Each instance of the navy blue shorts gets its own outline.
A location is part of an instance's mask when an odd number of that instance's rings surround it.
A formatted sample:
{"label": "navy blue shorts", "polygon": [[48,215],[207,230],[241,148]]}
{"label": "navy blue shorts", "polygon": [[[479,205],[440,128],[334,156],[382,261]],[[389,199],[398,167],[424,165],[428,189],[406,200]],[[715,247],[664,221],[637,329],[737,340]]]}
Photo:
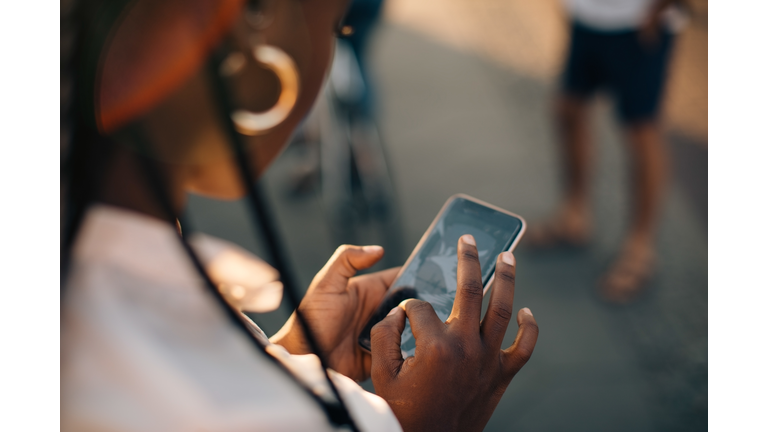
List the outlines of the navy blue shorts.
{"label": "navy blue shorts", "polygon": [[596,91],[604,88],[611,92],[615,98],[619,115],[624,122],[631,123],[655,119],[660,105],[673,38],[672,34],[666,31],[660,33],[655,45],[649,47],[641,43],[637,30],[609,32],[595,30],[572,22],[570,47],[562,82],[562,89],[565,94],[578,97],[587,98],[593,95]]}

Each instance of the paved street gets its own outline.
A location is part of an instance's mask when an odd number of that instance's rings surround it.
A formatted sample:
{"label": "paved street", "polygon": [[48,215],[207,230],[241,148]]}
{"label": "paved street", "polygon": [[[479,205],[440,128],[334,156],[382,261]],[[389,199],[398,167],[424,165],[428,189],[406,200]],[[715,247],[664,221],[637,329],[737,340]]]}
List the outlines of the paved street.
{"label": "paved street", "polygon": [[[622,142],[607,101],[600,101],[594,115],[599,156],[594,198],[597,232],[593,243],[584,251],[517,252],[518,272],[515,308],[531,307],[542,330],[532,361],[517,375],[485,430],[546,431],[653,431],[707,430],[707,303],[706,148],[672,136],[671,147],[677,169],[665,208],[660,239],[661,268],[645,296],[632,306],[617,309],[600,303],[594,293],[595,282],[617,250],[629,211],[627,196],[628,172]],[[531,222],[551,211],[557,200],[556,148],[549,113],[553,85],[464,50],[460,50],[391,21],[382,25],[373,50],[373,70],[378,86],[381,134],[385,140],[396,186],[403,248],[388,255],[390,263],[403,262],[445,200],[460,191],[516,212]],[[288,193],[287,181],[299,152],[289,148],[270,170],[265,179],[298,280],[305,287],[336,247],[317,192],[299,197]],[[192,197],[189,214],[195,227],[261,253],[259,244],[250,230],[243,202],[223,203]],[[285,310],[254,317],[268,333],[276,331],[286,314]],[[380,242],[383,234],[371,228],[360,233],[360,242]],[[513,324],[504,343],[511,344],[515,333]]]}

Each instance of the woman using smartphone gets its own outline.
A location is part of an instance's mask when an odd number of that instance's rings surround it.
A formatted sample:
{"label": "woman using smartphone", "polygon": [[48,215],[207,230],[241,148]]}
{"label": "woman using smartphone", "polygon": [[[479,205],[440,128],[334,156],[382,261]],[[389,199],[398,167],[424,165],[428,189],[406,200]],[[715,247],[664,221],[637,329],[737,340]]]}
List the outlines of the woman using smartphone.
{"label": "woman using smartphone", "polygon": [[[396,307],[371,333],[372,354],[359,349],[357,338],[394,278],[397,268],[355,278],[355,273],[376,263],[385,253],[379,246],[341,246],[315,278],[294,314],[277,334],[269,338],[240,311],[266,311],[278,306],[284,281],[288,298],[297,299],[285,275],[230,243],[185,231],[179,221],[188,191],[228,200],[248,196],[256,210],[262,210],[254,181],[278,155],[319,92],[347,6],[347,0],[266,0],[253,2],[198,0],[138,0],[109,2],[86,1],[62,3],[62,89],[62,132],[65,192],[62,282],[61,425],[65,431],[282,430],[482,430],[514,374],[527,362],[539,332],[530,310],[517,313],[519,329],[515,344],[505,349],[500,345],[513,311],[515,261],[510,252],[499,256],[490,310],[481,322],[482,285],[475,241],[469,235],[460,239],[457,300],[450,318],[442,323],[429,304],[413,300]],[[398,344],[407,316],[417,339],[416,356],[403,361]],[[354,382],[372,376],[379,397],[366,392]]]}

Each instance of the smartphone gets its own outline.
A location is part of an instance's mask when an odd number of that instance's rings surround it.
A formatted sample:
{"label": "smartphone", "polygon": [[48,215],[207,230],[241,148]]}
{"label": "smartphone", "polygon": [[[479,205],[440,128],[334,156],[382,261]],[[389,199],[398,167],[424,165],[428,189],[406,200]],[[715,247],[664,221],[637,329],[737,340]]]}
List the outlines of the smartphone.
{"label": "smartphone", "polygon": [[[495,270],[496,258],[502,251],[513,251],[526,230],[526,223],[520,216],[466,195],[458,194],[449,198],[421,239],[401,270],[376,311],[358,338],[359,345],[370,353],[370,332],[373,326],[386,316],[389,311],[405,299],[416,298],[431,303],[440,319],[444,322],[451,313],[457,288],[457,241],[463,234],[471,234],[476,240],[485,294],[492,283]],[[401,339],[401,348],[404,358],[415,355],[415,338],[407,321]]]}

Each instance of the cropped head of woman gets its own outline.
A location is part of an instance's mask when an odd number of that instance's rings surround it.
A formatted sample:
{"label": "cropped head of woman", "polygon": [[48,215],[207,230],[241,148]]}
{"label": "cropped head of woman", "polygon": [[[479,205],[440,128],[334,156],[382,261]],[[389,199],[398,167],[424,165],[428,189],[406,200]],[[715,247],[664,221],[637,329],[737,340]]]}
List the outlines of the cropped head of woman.
{"label": "cropped head of woman", "polygon": [[[73,81],[73,93],[62,85],[62,123],[73,127],[62,131],[66,202],[62,268],[71,267],[62,304],[62,430],[336,430],[336,426],[374,431],[420,430],[482,430],[510,382],[532,355],[539,329],[528,309],[517,312],[518,332],[512,347],[500,349],[513,311],[515,263],[509,251],[496,257],[496,277],[487,316],[482,319],[482,276],[474,239],[464,235],[459,243],[457,298],[450,319],[441,322],[429,303],[411,298],[392,310],[371,331],[371,352],[362,351],[357,340],[397,275],[397,268],[355,276],[381,259],[385,251],[380,246],[341,246],[314,278],[300,302],[293,293],[274,237],[270,242],[276,269],[222,240],[177,234],[171,225],[183,209],[188,191],[224,200],[249,196],[254,208],[262,208],[253,182],[279,154],[321,90],[349,0],[134,0],[130,1],[66,0],[62,3],[62,24],[62,82]],[[264,311],[277,309],[276,278],[283,282],[295,310],[280,331],[269,338],[239,311]],[[403,359],[399,345],[407,317],[419,341],[416,356]],[[354,383],[371,377],[378,395],[370,394]],[[249,295],[265,304],[249,310],[239,302]],[[257,218],[267,239],[272,231],[262,211]]]}
{"label": "cropped head of woman", "polygon": [[[164,247],[170,226],[159,227],[157,219],[172,223],[183,210],[186,193],[192,192],[220,199],[239,199],[282,150],[293,131],[311,108],[326,75],[348,0],[145,0],[104,2],[85,0],[69,6],[67,26],[76,42],[69,58],[64,55],[63,77],[74,77],[74,100],[70,102],[72,126],[69,148],[62,146],[69,181],[63,184],[70,198],[65,209],[64,267],[72,273],[67,281],[66,324],[67,353],[66,384],[68,425],[90,424],[92,414],[100,412],[99,403],[87,399],[94,391],[121,394],[148,394],[152,374],[165,367],[163,355],[174,356],[183,351],[212,363],[188,374],[194,384],[221,370],[222,364],[247,363],[253,380],[258,357],[241,355],[235,343],[207,340],[205,335],[184,339],[182,326],[155,296],[168,286],[168,278],[183,278],[184,265],[155,268],[155,262],[178,263],[173,254],[182,250]],[[265,354],[270,345],[262,331],[251,327],[223,291],[222,278],[256,300],[272,304],[273,269],[218,241],[203,238],[193,246],[185,236],[182,241],[199,274],[233,323],[251,337]],[[143,379],[128,385],[113,374],[94,385],[101,364],[107,370],[120,369],[109,355],[109,342],[132,342],[134,348],[121,362],[128,370],[143,369]],[[320,399],[297,378],[287,389],[306,388],[302,398],[315,399],[333,424],[353,424],[340,397],[330,401]],[[158,332],[142,332],[141,320],[152,314],[185,348],[170,351],[151,345]],[[215,268],[202,269],[202,249],[229,259],[228,276],[217,275]],[[195,316],[210,329],[225,329],[206,306],[199,304],[183,314]],[[132,307],[120,295],[123,286],[142,299],[143,316],[130,318]],[[286,330],[285,334],[318,352],[310,334]],[[95,292],[117,294],[116,310],[106,312],[111,306],[92,297]],[[295,374],[272,354],[264,356],[289,377]],[[94,354],[89,372],[79,375],[84,353]],[[233,285],[231,277],[247,275],[244,285],[264,282],[262,287]],[[202,299],[198,290],[188,289],[185,306]],[[179,281],[176,293],[197,284],[195,278]],[[272,374],[265,374],[265,388],[276,387]],[[146,367],[140,367],[148,352],[157,358]],[[232,372],[228,391],[240,384]],[[104,337],[94,336],[88,328],[99,328]],[[329,375],[325,373],[327,384],[338,395]],[[126,273],[114,272],[114,267],[131,269]],[[216,385],[225,387],[226,379],[219,378]],[[184,369],[180,360],[171,369]],[[130,401],[142,406],[141,396]],[[165,417],[180,419],[170,410]],[[275,392],[272,402],[282,400]]]}
{"label": "cropped head of woman", "polygon": [[186,191],[222,199],[240,198],[245,192],[232,149],[232,121],[255,175],[261,174],[283,149],[293,131],[312,106],[319,92],[333,55],[334,44],[347,8],[348,0],[256,0],[252,1],[172,0],[163,1],[135,0],[90,8],[88,2],[81,3],[81,18],[93,43],[85,44],[75,64],[80,68],[76,87],[81,99],[77,107],[90,107],[79,114],[79,120],[113,145],[113,149],[103,161],[102,177],[93,191],[96,200],[154,215],[161,216],[146,192],[138,162],[139,157],[152,159],[162,174],[175,209],[181,210]]}

